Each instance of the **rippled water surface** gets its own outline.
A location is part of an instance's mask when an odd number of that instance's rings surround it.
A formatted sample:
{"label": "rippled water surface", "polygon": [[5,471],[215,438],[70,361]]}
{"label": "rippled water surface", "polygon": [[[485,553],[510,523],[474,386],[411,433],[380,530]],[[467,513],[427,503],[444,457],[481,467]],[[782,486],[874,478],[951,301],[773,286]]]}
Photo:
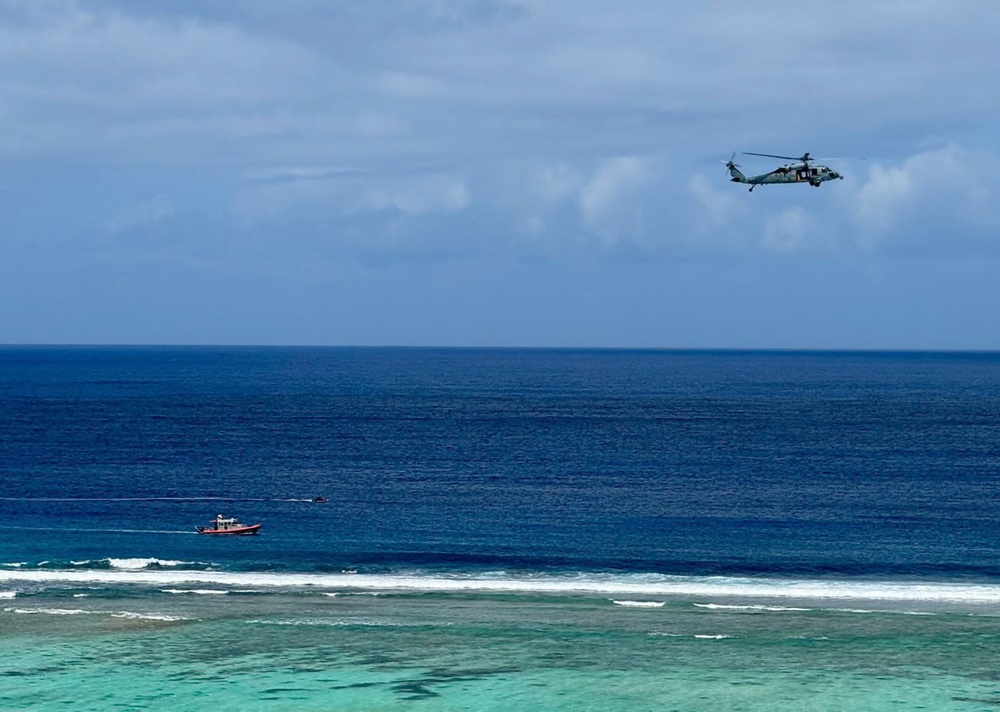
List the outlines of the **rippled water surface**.
{"label": "rippled water surface", "polygon": [[[218,709],[801,709],[805,699],[816,709],[981,709],[1000,704],[1000,533],[1000,356],[986,354],[694,352],[399,349],[24,348],[0,347],[0,677],[0,707],[156,708],[210,705]],[[258,537],[207,538],[193,529],[220,513],[263,525]]]}

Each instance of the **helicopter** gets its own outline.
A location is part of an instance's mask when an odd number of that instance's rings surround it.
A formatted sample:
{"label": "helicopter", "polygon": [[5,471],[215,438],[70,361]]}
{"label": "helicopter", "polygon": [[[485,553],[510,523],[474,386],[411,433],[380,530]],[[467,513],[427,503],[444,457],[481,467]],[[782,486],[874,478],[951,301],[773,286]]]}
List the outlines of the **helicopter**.
{"label": "helicopter", "polygon": [[732,161],[736,156],[735,151],[729,161],[723,161],[730,173],[732,182],[750,184],[750,193],[757,185],[772,184],[783,184],[806,183],[818,188],[822,182],[837,179],[843,179],[843,175],[823,165],[815,164],[814,160],[808,152],[798,157],[793,157],[759,153],[743,152],[744,155],[767,157],[794,161],[794,163],[779,167],[767,173],[749,177],[745,175],[739,170],[740,166]]}

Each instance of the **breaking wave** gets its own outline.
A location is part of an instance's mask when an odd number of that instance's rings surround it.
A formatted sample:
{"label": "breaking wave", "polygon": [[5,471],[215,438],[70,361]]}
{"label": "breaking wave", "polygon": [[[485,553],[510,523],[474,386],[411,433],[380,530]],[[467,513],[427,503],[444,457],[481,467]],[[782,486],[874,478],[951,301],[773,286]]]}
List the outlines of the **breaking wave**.
{"label": "breaking wave", "polygon": [[110,558],[64,561],[54,561],[46,560],[33,565],[24,562],[8,563],[0,563],[0,573],[12,570],[47,570],[57,572],[64,572],[68,570],[155,570],[168,569],[193,570],[207,570],[212,568],[212,564],[201,562],[182,561],[157,558],[153,557],[135,558]]}
{"label": "breaking wave", "polygon": [[[210,570],[207,563],[138,558],[80,562],[58,569],[54,564],[0,569],[0,583],[136,585],[201,593],[219,587],[244,589],[292,589],[301,592],[348,592],[357,593],[390,592],[585,594],[608,596],[620,606],[652,607],[659,602],[647,598],[710,599],[699,607],[739,610],[795,611],[800,601],[817,601],[820,608],[830,609],[829,602],[937,603],[1000,607],[1000,584],[972,583],[831,580],[728,577],[695,577],[654,574],[602,574],[596,573],[515,575],[502,572],[472,574],[411,572],[376,574],[261,572]],[[860,606],[851,610],[861,611],[870,609]]]}

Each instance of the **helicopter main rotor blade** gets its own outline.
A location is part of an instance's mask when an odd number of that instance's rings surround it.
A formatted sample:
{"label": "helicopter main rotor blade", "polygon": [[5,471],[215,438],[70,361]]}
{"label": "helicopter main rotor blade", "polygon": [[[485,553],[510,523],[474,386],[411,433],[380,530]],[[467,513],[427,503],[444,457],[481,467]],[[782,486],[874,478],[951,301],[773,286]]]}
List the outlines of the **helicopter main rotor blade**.
{"label": "helicopter main rotor blade", "polygon": [[806,162],[811,162],[837,160],[868,160],[868,157],[815,157],[807,153],[801,156],[794,157],[772,154],[767,154],[748,152],[743,152],[744,155],[748,155],[766,157]]}
{"label": "helicopter main rotor blade", "polygon": [[801,156],[792,157],[772,154],[768,154],[748,152],[743,152],[744,155],[749,155],[782,159],[789,160],[802,160],[803,157]]}

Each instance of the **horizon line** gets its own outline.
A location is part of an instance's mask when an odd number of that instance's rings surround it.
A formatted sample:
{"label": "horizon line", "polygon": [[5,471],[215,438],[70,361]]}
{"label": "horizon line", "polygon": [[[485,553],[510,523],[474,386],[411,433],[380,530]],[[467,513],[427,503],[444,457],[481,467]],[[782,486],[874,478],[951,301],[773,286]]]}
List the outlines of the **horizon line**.
{"label": "horizon line", "polygon": [[572,345],[450,345],[446,344],[428,345],[400,344],[319,344],[297,343],[281,344],[235,343],[132,343],[123,342],[107,343],[41,342],[5,343],[0,341],[0,349],[18,348],[33,349],[56,348],[98,348],[167,349],[172,348],[209,349],[359,349],[438,350],[579,351],[621,351],[717,353],[797,353],[838,354],[859,353],[936,354],[1000,354],[1000,349],[952,348],[864,347],[794,347],[776,346],[758,347],[724,346],[630,346]]}

